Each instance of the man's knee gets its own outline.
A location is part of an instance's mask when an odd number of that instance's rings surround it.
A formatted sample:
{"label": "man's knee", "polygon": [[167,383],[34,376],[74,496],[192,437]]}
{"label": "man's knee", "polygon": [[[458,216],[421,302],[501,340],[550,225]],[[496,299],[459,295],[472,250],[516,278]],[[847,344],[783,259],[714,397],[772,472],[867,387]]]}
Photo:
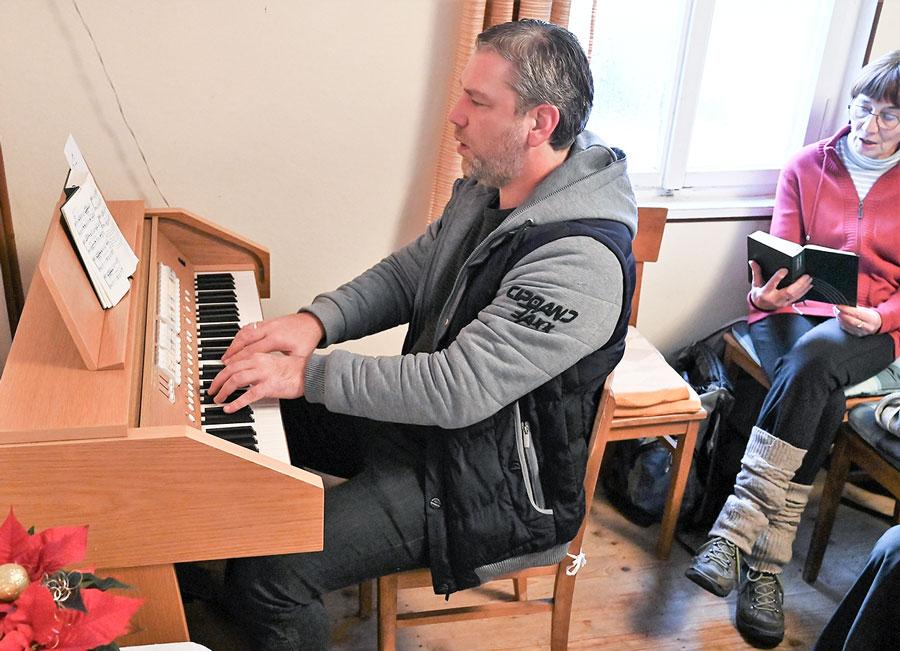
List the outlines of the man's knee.
{"label": "man's knee", "polygon": [[880,538],[873,548],[871,555],[872,559],[879,559],[882,565],[894,569],[900,568],[900,525],[891,528]]}
{"label": "man's knee", "polygon": [[308,592],[308,587],[302,579],[302,575],[289,567],[291,555],[268,556],[233,559],[228,561],[225,579],[229,597],[237,599],[233,607],[244,609],[257,616],[289,611],[299,605],[303,605],[312,599]]}
{"label": "man's knee", "polygon": [[244,625],[248,636],[253,638],[257,648],[272,651],[318,650],[328,648],[329,627],[327,614],[322,603],[302,579],[302,574],[293,565],[293,560],[303,555],[277,555],[262,557],[233,559],[228,562],[226,577],[227,596],[224,605],[234,618]]}
{"label": "man's knee", "polygon": [[241,558],[228,560],[225,578],[225,584],[227,588],[226,601],[226,606],[237,615],[243,618],[257,618],[259,614],[267,609],[266,600],[264,596],[268,591],[262,583],[269,575],[264,558]]}

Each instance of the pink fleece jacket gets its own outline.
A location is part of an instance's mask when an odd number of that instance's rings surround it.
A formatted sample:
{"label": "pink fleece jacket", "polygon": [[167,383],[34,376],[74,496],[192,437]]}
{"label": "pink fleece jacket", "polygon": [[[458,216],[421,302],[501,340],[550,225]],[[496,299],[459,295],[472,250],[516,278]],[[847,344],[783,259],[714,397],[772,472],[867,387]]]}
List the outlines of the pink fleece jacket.
{"label": "pink fleece jacket", "polygon": [[[830,138],[804,147],[786,164],[779,178],[770,230],[773,235],[804,244],[808,243],[855,252],[860,256],[858,283],[858,305],[876,309],[882,317],[881,332],[890,333],[894,342],[895,355],[900,356],[900,235],[900,164],[896,165],[880,177],[871,188],[864,201],[860,202],[854,184],[835,147],[838,141],[850,131],[849,125]],[[801,313],[812,316],[833,316],[832,305],[813,301],[804,301],[794,305]],[[791,305],[770,313],[757,310],[750,305],[748,321],[752,323],[774,313],[796,313]]]}

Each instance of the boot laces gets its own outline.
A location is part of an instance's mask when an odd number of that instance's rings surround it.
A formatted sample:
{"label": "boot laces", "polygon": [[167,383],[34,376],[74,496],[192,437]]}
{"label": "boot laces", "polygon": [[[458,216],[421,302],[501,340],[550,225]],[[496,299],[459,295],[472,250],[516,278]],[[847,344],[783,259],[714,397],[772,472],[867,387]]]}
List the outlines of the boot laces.
{"label": "boot laces", "polygon": [[747,573],[747,578],[750,583],[751,601],[754,608],[773,612],[780,612],[780,585],[775,574],[764,572],[760,572],[750,569]]}
{"label": "boot laces", "polygon": [[710,561],[718,565],[724,570],[728,571],[740,566],[739,550],[735,544],[723,538],[714,538],[705,553],[705,558]]}

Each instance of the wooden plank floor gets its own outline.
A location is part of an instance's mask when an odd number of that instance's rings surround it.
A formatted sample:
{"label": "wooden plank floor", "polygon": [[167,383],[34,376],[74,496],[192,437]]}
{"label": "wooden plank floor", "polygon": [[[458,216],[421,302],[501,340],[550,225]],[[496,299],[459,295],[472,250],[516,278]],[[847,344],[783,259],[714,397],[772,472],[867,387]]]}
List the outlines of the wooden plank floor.
{"label": "wooden plank floor", "polygon": [[[750,649],[732,626],[736,593],[723,600],[706,593],[682,576],[691,556],[677,542],[668,561],[657,560],[653,553],[658,527],[642,528],[626,520],[600,496],[593,507],[591,529],[586,539],[587,566],[582,569],[576,584],[569,648],[575,650],[713,650]],[[795,545],[795,557],[785,573],[787,636],[779,649],[809,649],[863,565],[874,542],[890,525],[884,520],[842,505],[820,577],[814,587],[804,583],[800,574],[817,507],[819,480]],[[537,651],[549,648],[549,614],[525,616],[419,627],[398,631],[398,648],[402,651]],[[350,588],[327,596],[326,604],[332,619],[332,642],[334,651],[368,651],[375,649],[376,629],[374,618],[362,620],[356,616],[356,589]],[[218,609],[198,601],[185,604],[192,639],[216,651],[255,651],[241,637],[240,630],[224,618]],[[401,607],[424,606],[438,598],[427,589],[401,592]],[[484,599],[484,588],[453,595],[450,600],[460,606]],[[550,580],[534,580],[528,584],[530,594],[538,596],[552,592]],[[506,584],[493,584],[496,590],[506,590]]]}

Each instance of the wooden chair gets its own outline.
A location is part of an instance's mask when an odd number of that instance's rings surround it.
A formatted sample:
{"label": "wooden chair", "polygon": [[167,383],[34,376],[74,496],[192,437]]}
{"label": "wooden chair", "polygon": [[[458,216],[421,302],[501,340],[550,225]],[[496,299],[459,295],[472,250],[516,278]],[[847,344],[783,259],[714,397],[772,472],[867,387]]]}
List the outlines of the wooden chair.
{"label": "wooden chair", "polygon": [[[406,613],[397,613],[397,589],[431,586],[429,570],[418,570],[378,578],[378,631],[380,651],[392,651],[396,646],[396,628],[444,622],[551,611],[551,650],[566,650],[575,577],[565,573],[571,562],[568,556],[556,565],[532,568],[498,579],[513,579],[514,594],[511,600],[481,605]],[[612,441],[657,436],[665,438],[675,450],[673,457],[673,473],[657,549],[660,558],[668,557],[691,462],[698,426],[706,413],[701,409],[688,413],[622,418],[615,418],[615,381],[612,375],[604,389],[591,437],[585,482],[586,502],[586,517],[576,538],[568,549],[573,556],[579,554],[606,444]],[[633,245],[636,267],[636,282],[629,325],[634,326],[637,319],[644,263],[657,261],[667,214],[666,208],[639,208],[639,231]],[[527,578],[541,575],[555,575],[553,598],[529,600],[527,594]],[[371,610],[371,597],[362,585],[360,595],[360,612],[363,616]]]}
{"label": "wooden chair", "polygon": [[[614,414],[610,429],[602,433],[601,447],[604,448],[608,442],[640,439],[657,437],[672,449],[671,476],[656,547],[657,558],[667,559],[670,554],[679,515],[693,457],[699,426],[707,414],[698,403],[690,412],[676,411],[654,415],[622,417]],[[616,397],[622,395],[613,384],[613,393]],[[660,364],[665,364],[664,360],[660,356]]]}
{"label": "wooden chair", "polygon": [[[824,486],[817,518],[803,570],[803,579],[812,584],[817,578],[835,519],[843,488],[852,464],[856,465],[890,492],[896,500],[900,500],[900,459],[880,450],[879,445],[885,437],[889,439],[893,437],[877,424],[874,414],[875,404],[859,405],[851,411],[848,420],[841,425],[831,455],[831,462]],[[896,502],[894,513],[894,523],[900,518],[900,502]]]}
{"label": "wooden chair", "polygon": [[[469,606],[442,608],[419,612],[398,613],[398,589],[432,586],[429,569],[412,570],[378,578],[378,651],[391,651],[395,649],[397,628],[437,623],[546,612],[551,612],[551,651],[560,651],[567,648],[570,618],[576,574],[566,571],[572,564],[572,558],[566,556],[558,564],[529,568],[513,574],[497,577],[495,581],[510,579],[514,580],[515,592],[509,600]],[[580,554],[594,494],[603,451],[601,443],[604,433],[610,429],[614,407],[610,375],[603,390],[588,448],[588,458],[584,482],[586,500],[585,517],[575,538],[569,545],[568,552],[574,557]],[[550,599],[527,599],[527,577],[555,575],[553,595]]]}
{"label": "wooden chair", "polygon": [[[609,442],[653,437],[658,437],[673,449],[672,467],[673,471],[661,524],[657,547],[657,556],[663,560],[669,556],[692,460],[699,425],[706,415],[705,411],[699,409],[690,413],[676,413],[622,418],[614,416],[610,429],[602,433],[601,452]],[[643,267],[646,262],[657,262],[669,209],[640,207],[638,211],[639,217],[639,230],[633,243],[636,271],[636,281],[629,324],[636,327],[642,286]],[[614,383],[612,392],[616,393],[616,387]],[[619,365],[627,363],[627,358]]]}

